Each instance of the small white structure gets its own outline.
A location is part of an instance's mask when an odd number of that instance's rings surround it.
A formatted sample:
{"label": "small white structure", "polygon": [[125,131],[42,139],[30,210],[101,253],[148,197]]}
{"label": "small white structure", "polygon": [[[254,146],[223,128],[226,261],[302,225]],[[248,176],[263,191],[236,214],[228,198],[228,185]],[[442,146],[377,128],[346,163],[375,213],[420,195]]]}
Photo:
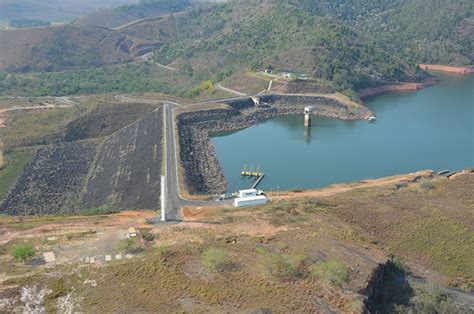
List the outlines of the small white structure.
{"label": "small white structure", "polygon": [[46,263],[51,263],[56,261],[56,258],[54,252],[47,252],[43,253],[43,258]]}
{"label": "small white structure", "polygon": [[128,234],[129,238],[136,237],[137,235],[136,229],[134,227],[130,227],[128,230]]}
{"label": "small white structure", "polygon": [[235,198],[234,201],[234,206],[237,207],[250,206],[261,205],[266,204],[267,200],[267,197],[263,195],[255,195],[257,196],[252,196]]}
{"label": "small white structure", "polygon": [[161,176],[161,220],[162,222],[166,222],[166,188],[165,184],[166,184],[165,180],[165,176]]}
{"label": "small white structure", "polygon": [[260,97],[252,96],[251,97],[252,101],[253,101],[255,106],[259,106],[260,104]]}
{"label": "small white structure", "polygon": [[312,106],[308,106],[304,108],[304,126],[310,126],[311,124],[311,115],[314,109],[314,107]]}
{"label": "small white structure", "polygon": [[262,191],[260,191],[256,189],[247,189],[243,190],[239,190],[239,192],[238,197],[241,198],[249,197],[253,196],[257,196],[262,194]]}

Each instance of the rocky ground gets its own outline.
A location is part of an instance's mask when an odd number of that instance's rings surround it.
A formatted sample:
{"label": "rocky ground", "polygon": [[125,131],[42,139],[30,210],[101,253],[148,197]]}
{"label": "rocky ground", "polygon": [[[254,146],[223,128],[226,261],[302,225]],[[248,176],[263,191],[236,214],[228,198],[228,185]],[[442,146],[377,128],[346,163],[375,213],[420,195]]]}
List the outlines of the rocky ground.
{"label": "rocky ground", "polygon": [[77,208],[76,203],[90,166],[95,155],[96,151],[96,144],[92,142],[72,142],[74,143],[55,144],[50,147],[40,148],[36,154],[18,179],[14,187],[10,192],[7,197],[0,205],[0,213],[6,213],[14,215],[22,215],[47,214],[63,212],[66,213],[73,213]]}
{"label": "rocky ground", "polygon": [[162,159],[162,129],[163,121],[161,108],[142,119],[131,125],[120,130],[105,140],[100,149],[95,165],[91,170],[91,174],[81,202],[81,208],[94,208],[106,206],[119,210],[124,209],[154,209],[160,206],[160,183]]}
{"label": "rocky ground", "polygon": [[[90,212],[103,212],[126,209],[147,209],[159,207],[161,165],[162,161],[162,118],[161,109],[155,105],[147,104],[122,104],[100,103],[90,107],[83,106],[79,109],[65,109],[53,122],[58,124],[53,128],[41,130],[39,138],[34,131],[32,136],[22,134],[20,129],[29,121],[34,127],[46,125],[48,115],[33,123],[29,120],[12,120],[10,128],[13,132],[10,137],[15,138],[14,132],[20,132],[20,138],[25,137],[24,143],[30,143],[30,139],[34,138],[34,144],[43,144],[26,167],[17,171],[22,174],[13,183],[6,198],[0,201],[0,212],[17,215]],[[37,148],[26,147],[29,151]],[[5,167],[16,165],[12,162]],[[27,117],[34,116],[30,111]],[[74,114],[80,115],[71,119]]]}

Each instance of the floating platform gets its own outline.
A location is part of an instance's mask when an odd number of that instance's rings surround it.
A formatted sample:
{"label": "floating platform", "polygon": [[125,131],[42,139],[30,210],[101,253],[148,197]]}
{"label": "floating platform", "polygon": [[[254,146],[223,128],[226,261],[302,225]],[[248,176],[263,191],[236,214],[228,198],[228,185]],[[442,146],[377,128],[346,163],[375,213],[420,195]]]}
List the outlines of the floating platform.
{"label": "floating platform", "polygon": [[241,174],[241,176],[254,177],[259,177],[264,176],[264,173],[255,171],[242,171]]}

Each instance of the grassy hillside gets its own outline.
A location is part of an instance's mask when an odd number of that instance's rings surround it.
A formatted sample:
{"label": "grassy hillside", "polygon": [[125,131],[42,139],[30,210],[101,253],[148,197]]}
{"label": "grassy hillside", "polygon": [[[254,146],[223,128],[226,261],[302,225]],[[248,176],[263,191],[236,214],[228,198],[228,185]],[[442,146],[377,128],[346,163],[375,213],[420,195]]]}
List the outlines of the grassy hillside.
{"label": "grassy hillside", "polygon": [[[286,313],[290,312],[397,313],[470,313],[469,308],[462,308],[458,304],[472,299],[472,294],[459,292],[451,296],[452,291],[444,288],[447,283],[467,290],[472,289],[473,270],[469,262],[473,259],[473,222],[471,214],[474,174],[468,174],[454,179],[435,177],[426,181],[407,180],[382,186],[363,187],[329,196],[312,196],[281,201],[257,207],[212,209],[204,208],[186,208],[186,220],[180,224],[166,225],[147,224],[146,220],[156,216],[155,212],[126,212],[114,215],[74,216],[0,217],[0,270],[6,281],[0,283],[0,294],[6,313],[30,304],[20,294],[25,290],[38,297],[34,305],[39,311],[45,307],[47,312],[64,312],[65,307],[71,311],[96,312],[154,312],[158,308],[164,312]],[[30,245],[35,248],[37,258],[44,252],[55,252],[56,262],[45,266],[17,261],[8,256],[20,245]],[[137,229],[139,237],[128,239],[121,237],[131,225]],[[391,266],[380,268],[390,258]],[[94,256],[93,264],[83,261]]]}

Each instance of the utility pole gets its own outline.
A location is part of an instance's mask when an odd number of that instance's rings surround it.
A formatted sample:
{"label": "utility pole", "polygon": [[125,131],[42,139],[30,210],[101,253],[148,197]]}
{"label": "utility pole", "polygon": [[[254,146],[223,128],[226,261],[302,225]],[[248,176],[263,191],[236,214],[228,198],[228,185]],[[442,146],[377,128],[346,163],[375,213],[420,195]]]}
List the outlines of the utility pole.
{"label": "utility pole", "polygon": [[161,220],[162,222],[166,222],[166,193],[165,180],[165,176],[161,176]]}

